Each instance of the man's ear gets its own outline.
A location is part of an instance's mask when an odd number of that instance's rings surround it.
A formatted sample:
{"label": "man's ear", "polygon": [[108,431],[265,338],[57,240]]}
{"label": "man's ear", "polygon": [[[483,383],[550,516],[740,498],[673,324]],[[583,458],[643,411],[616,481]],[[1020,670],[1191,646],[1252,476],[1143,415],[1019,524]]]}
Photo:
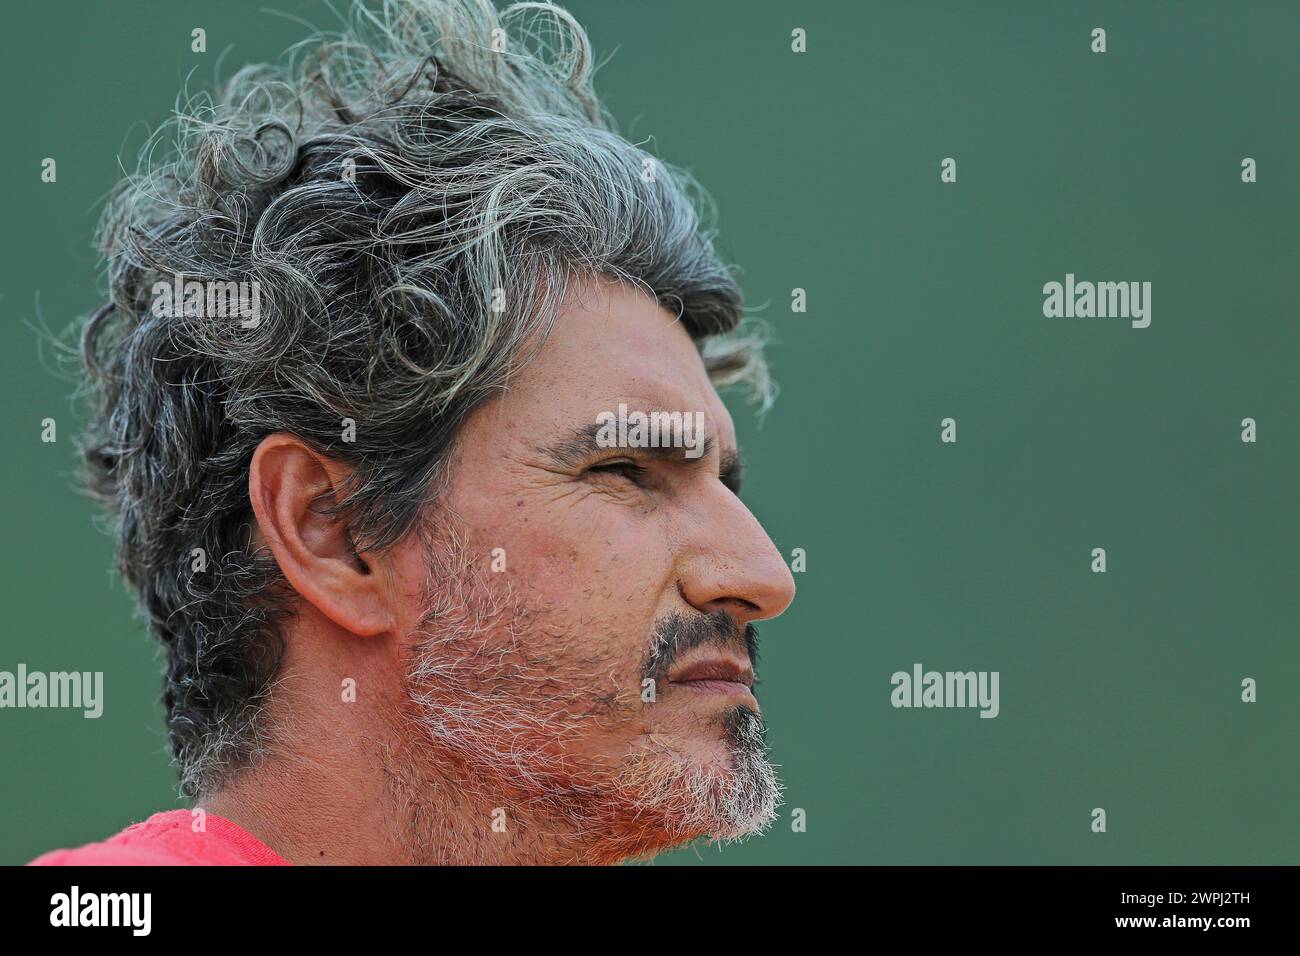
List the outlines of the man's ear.
{"label": "man's ear", "polygon": [[384,583],[363,555],[356,554],[349,530],[341,518],[326,513],[326,509],[336,503],[336,493],[351,470],[319,453],[296,436],[280,432],[264,438],[253,454],[249,474],[249,495],[259,529],[289,584],[328,619],[353,634],[369,638],[392,630],[396,621],[387,600]]}

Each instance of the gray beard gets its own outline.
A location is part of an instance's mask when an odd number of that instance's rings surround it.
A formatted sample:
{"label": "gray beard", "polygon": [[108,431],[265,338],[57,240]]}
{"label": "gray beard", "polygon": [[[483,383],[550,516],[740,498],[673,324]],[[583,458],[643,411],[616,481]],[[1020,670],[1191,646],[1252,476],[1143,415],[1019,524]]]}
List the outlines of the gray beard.
{"label": "gray beard", "polygon": [[[556,835],[564,835],[575,845],[604,846],[619,829],[610,823],[635,824],[642,834],[633,842],[665,848],[702,837],[729,843],[763,831],[774,821],[782,790],[767,754],[762,716],[746,707],[733,707],[720,717],[729,760],[726,767],[706,765],[651,732],[616,772],[598,780],[581,774],[563,755],[563,742],[587,730],[594,716],[622,709],[613,704],[591,710],[591,694],[532,686],[527,694],[519,674],[484,683],[467,677],[464,658],[450,658],[445,638],[423,641],[409,683],[411,712],[437,765],[459,767],[461,792],[472,782],[486,803],[507,801],[535,821],[552,821]],[[515,685],[504,694],[506,681]],[[421,808],[427,817],[433,808]]]}
{"label": "gray beard", "polygon": [[411,764],[390,773],[411,816],[411,848],[415,856],[427,854],[429,844],[456,838],[436,824],[447,812],[440,794],[455,792],[460,801],[490,807],[507,799],[514,810],[540,827],[554,828],[548,837],[571,846],[575,859],[640,857],[702,837],[729,843],[765,830],[775,819],[782,788],[767,755],[764,723],[757,711],[734,706],[719,717],[729,759],[726,767],[706,765],[650,732],[617,770],[595,778],[565,757],[565,742],[590,735],[594,720],[631,716],[641,707],[639,694],[608,685],[611,661],[581,657],[576,641],[553,640],[558,652],[550,661],[522,651],[517,637],[528,627],[531,615],[513,600],[508,586],[488,582],[482,571],[463,559],[464,546],[452,549],[454,567],[431,567],[428,611],[417,630],[407,677],[407,715],[442,780],[421,779]]}

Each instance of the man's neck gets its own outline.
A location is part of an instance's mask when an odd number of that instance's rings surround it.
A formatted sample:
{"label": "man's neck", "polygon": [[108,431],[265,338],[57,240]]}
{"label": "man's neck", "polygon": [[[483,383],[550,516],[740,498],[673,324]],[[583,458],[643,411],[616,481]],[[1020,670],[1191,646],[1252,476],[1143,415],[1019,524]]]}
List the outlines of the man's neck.
{"label": "man's neck", "polygon": [[[458,771],[446,761],[403,742],[363,744],[355,737],[334,739],[348,754],[286,756],[281,751],[237,773],[227,786],[200,801],[200,807],[241,827],[295,865],[405,865],[546,864],[612,862],[610,849],[602,850],[574,823],[533,813],[499,792],[494,794],[468,772]],[[430,766],[442,767],[436,775],[427,771]]]}

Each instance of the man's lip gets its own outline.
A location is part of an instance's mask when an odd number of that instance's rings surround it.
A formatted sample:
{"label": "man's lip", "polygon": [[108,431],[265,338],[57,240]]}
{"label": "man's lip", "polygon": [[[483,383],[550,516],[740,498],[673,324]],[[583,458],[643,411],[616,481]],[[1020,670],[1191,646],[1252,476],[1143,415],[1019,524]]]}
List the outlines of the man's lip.
{"label": "man's lip", "polygon": [[687,663],[669,674],[669,683],[686,684],[699,682],[739,684],[747,688],[753,687],[754,675],[752,664],[730,658],[710,657]]}
{"label": "man's lip", "polygon": [[749,685],[738,681],[729,681],[713,679],[703,679],[680,682],[672,682],[677,686],[700,693],[733,696],[742,695],[751,700],[755,698]]}

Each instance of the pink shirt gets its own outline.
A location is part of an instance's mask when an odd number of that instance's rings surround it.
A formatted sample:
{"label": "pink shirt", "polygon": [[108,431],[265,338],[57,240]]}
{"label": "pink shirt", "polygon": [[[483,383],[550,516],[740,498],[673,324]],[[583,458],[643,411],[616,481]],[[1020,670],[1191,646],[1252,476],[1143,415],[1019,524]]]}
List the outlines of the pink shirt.
{"label": "pink shirt", "polygon": [[155,814],[143,822],[135,824],[102,842],[93,843],[74,849],[54,850],[35,859],[28,865],[51,866],[138,866],[205,865],[229,866],[248,865],[291,865],[286,860],[236,824],[210,813],[206,814],[205,830],[196,833],[193,826],[196,819],[189,810],[173,810]]}

